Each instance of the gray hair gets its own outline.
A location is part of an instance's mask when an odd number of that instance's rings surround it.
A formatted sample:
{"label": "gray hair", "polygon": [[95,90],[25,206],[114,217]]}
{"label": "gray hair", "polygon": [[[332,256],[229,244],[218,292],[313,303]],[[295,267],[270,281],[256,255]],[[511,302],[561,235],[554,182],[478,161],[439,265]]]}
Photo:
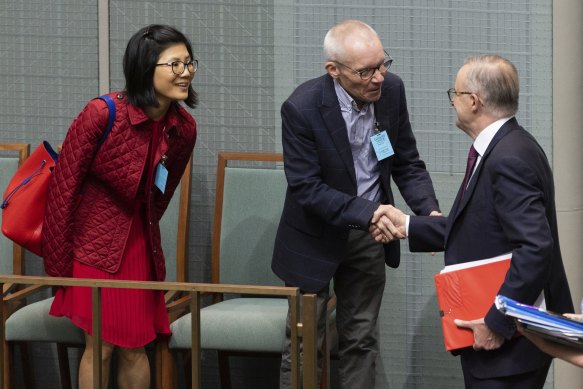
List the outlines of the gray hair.
{"label": "gray hair", "polygon": [[509,60],[497,55],[478,55],[467,58],[464,63],[464,66],[468,66],[466,81],[466,88],[470,91],[478,94],[482,99],[487,111],[499,118],[513,116],[515,115],[518,109],[519,97],[519,81],[517,69]]}
{"label": "gray hair", "polygon": [[343,59],[344,49],[343,44],[346,40],[348,34],[364,33],[369,34],[371,33],[378,38],[378,35],[374,29],[369,25],[361,21],[353,19],[348,19],[337,24],[330,28],[324,38],[323,50],[326,61],[338,61]]}

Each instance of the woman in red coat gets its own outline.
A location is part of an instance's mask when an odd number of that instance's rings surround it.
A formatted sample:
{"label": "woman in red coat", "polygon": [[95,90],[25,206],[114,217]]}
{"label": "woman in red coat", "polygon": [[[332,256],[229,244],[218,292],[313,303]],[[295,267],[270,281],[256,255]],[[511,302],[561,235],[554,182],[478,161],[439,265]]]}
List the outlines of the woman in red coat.
{"label": "woman in red coat", "polygon": [[[125,91],[111,94],[116,106],[116,116],[111,132],[99,146],[109,115],[107,105],[100,99],[91,100],[72,124],[67,134],[49,186],[42,241],[45,270],[49,275],[86,278],[137,280],[163,280],[165,276],[165,263],[160,241],[159,220],[166,209],[188,162],[196,141],[196,122],[180,104],[180,100],[193,109],[197,103],[197,95],[191,86],[198,64],[194,58],[190,42],[183,34],[170,26],[151,25],[140,30],[129,40],[123,60],[123,66],[126,83]],[[104,289],[102,295],[102,323],[104,389],[108,383],[109,363],[113,350],[117,349],[119,365],[117,378],[120,388],[150,388],[149,364],[144,346],[159,336],[169,336],[170,332],[162,291]],[[90,388],[92,384],[91,293],[90,288],[66,287],[57,291],[50,313],[55,316],[65,316],[86,332],[86,346],[79,369],[79,388]]]}

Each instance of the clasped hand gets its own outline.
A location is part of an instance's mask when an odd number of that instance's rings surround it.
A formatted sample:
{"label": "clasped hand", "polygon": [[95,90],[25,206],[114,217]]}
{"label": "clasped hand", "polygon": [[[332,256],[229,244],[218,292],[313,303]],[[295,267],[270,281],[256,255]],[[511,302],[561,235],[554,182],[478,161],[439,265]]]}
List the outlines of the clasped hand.
{"label": "clasped hand", "polygon": [[[404,239],[407,237],[406,230],[406,224],[407,216],[403,212],[389,204],[383,204],[374,212],[368,229],[375,241],[385,244],[398,239]],[[435,210],[430,213],[430,216],[442,216],[441,212]]]}
{"label": "clasped hand", "polygon": [[398,239],[406,239],[406,229],[405,225],[406,221],[406,215],[402,212],[391,205],[381,205],[374,213],[370,224],[369,231],[376,242],[381,242],[385,244]]}

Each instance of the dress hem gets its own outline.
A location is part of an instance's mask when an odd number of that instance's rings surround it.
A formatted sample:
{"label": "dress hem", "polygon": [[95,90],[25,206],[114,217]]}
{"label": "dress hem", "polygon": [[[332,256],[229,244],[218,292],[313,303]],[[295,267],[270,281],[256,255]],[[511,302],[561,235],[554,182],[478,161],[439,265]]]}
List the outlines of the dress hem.
{"label": "dress hem", "polygon": [[[119,344],[119,342],[110,339],[102,334],[102,340],[115,346],[125,348],[138,348],[143,347],[147,345],[153,341],[159,339],[166,339],[171,337],[172,332],[156,332],[152,338],[146,342],[142,344],[135,345],[131,344]],[[73,324],[90,336],[92,336],[92,330],[90,331],[88,326],[83,324],[80,320],[78,321],[65,314],[61,313],[56,313],[50,312],[49,315],[56,317],[65,317],[70,320]]]}

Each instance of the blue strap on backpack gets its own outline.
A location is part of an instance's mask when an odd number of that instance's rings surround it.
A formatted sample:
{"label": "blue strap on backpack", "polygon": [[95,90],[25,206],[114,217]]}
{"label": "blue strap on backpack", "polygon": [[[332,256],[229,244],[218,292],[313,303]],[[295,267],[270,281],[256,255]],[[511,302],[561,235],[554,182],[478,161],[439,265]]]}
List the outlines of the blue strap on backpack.
{"label": "blue strap on backpack", "polygon": [[101,146],[111,131],[115,120],[116,112],[116,107],[115,103],[111,97],[107,95],[103,95],[98,98],[106,102],[107,106],[108,106],[109,116],[106,128],[100,139],[98,143],[98,151]]}

